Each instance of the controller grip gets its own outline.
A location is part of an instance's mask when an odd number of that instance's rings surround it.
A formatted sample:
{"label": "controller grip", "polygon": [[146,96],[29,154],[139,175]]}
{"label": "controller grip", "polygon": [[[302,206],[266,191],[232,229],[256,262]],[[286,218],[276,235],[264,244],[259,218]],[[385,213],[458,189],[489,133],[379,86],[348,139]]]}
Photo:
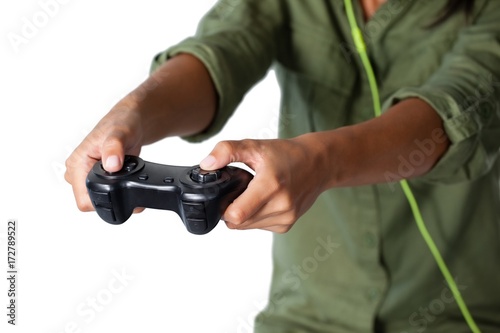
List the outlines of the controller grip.
{"label": "controller grip", "polygon": [[[106,191],[99,191],[88,189],[89,196],[91,200],[95,210],[101,219],[111,224],[121,224],[125,222],[130,218],[133,213],[134,207],[130,206],[127,202],[126,198],[119,199],[120,195],[118,191],[104,192]],[[124,197],[123,195],[120,197]]]}

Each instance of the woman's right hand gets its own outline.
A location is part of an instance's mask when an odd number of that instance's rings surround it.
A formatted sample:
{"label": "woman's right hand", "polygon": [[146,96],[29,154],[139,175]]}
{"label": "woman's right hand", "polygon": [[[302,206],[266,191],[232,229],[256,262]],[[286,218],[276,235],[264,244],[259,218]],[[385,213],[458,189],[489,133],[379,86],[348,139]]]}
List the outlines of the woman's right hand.
{"label": "woman's right hand", "polygon": [[67,182],[71,184],[78,208],[82,211],[90,211],[94,210],[93,206],[88,195],[86,185],[86,178],[88,173],[97,161],[102,160],[105,169],[110,172],[115,172],[121,170],[125,154],[135,155],[139,155],[142,145],[143,136],[140,116],[131,103],[124,100],[119,103],[103,118],[99,122],[91,132],[72,153],[66,161],[66,167],[65,178]]}
{"label": "woman's right hand", "polygon": [[102,160],[106,170],[110,172],[119,171],[122,167],[125,154],[139,155],[142,146],[152,143],[169,136],[185,136],[202,132],[211,123],[214,116],[217,104],[217,93],[208,71],[202,62],[190,54],[180,54],[167,61],[154,72],[139,86],[122,100],[103,118],[99,122],[92,131],[74,151],[66,161],[66,168],[65,179],[72,187],[78,208],[82,211],[89,211],[93,209],[86,187],[86,178],[89,171],[97,161]]}

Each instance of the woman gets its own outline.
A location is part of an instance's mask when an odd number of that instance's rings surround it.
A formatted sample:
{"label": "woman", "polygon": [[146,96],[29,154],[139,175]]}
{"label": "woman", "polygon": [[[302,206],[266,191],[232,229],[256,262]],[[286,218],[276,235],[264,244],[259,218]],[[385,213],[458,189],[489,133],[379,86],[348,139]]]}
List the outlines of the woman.
{"label": "woman", "polygon": [[220,131],[247,91],[273,67],[282,90],[281,114],[287,121],[280,126],[280,140],[221,141],[201,164],[204,169],[216,169],[234,161],[244,162],[257,172],[247,190],[223,214],[228,228],[269,230],[275,233],[273,247],[274,269],[268,307],[257,317],[255,332],[460,332],[469,327],[418,229],[408,201],[396,181],[407,179],[435,244],[442,255],[476,324],[485,333],[500,328],[500,285],[496,282],[500,275],[499,150],[500,118],[498,107],[500,100],[500,2],[493,0],[450,0],[443,9],[443,2],[403,0],[353,0],[355,18],[363,36],[383,106],[381,117],[374,117],[374,102],[363,62],[359,58],[346,11],[350,1],[230,0],[219,2],[201,21],[197,34],[159,54],[154,60],[151,77],[112,109],[68,159],[66,178],[72,185],[80,210],[93,210],[84,185],[84,178],[96,160],[103,160],[108,171],[120,170],[124,154],[139,154],[141,147],[168,136],[181,136],[190,141],[201,141]]}

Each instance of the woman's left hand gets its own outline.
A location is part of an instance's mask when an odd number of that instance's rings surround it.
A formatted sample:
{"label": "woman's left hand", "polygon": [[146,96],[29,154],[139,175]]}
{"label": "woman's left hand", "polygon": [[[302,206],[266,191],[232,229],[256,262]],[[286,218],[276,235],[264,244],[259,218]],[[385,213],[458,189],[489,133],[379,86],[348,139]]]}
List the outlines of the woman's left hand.
{"label": "woman's left hand", "polygon": [[322,144],[316,140],[314,134],[306,134],[292,139],[224,141],[218,143],[208,157],[200,163],[201,169],[212,170],[221,168],[232,162],[242,162],[255,171],[255,176],[247,188],[225,211],[223,218],[230,229],[261,229],[279,233],[284,233],[290,230],[299,217],[309,209],[321,192],[325,190],[329,172],[325,169],[327,157],[322,150]]}

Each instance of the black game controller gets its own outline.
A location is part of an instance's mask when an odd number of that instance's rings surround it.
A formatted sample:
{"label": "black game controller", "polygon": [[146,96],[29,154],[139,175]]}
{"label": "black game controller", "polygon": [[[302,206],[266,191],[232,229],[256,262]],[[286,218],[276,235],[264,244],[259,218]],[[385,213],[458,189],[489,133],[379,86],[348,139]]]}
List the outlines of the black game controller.
{"label": "black game controller", "polygon": [[122,224],[132,215],[134,208],[139,207],[169,210],[176,212],[181,218],[189,232],[200,235],[210,232],[217,224],[228,205],[240,195],[246,188],[253,176],[247,171],[236,167],[228,166],[216,171],[204,171],[199,166],[183,167],[157,164],[145,161],[135,156],[126,156],[123,167],[119,172],[106,172],[99,160],[88,174],[86,183],[89,195],[96,211],[103,220],[112,224]]}

